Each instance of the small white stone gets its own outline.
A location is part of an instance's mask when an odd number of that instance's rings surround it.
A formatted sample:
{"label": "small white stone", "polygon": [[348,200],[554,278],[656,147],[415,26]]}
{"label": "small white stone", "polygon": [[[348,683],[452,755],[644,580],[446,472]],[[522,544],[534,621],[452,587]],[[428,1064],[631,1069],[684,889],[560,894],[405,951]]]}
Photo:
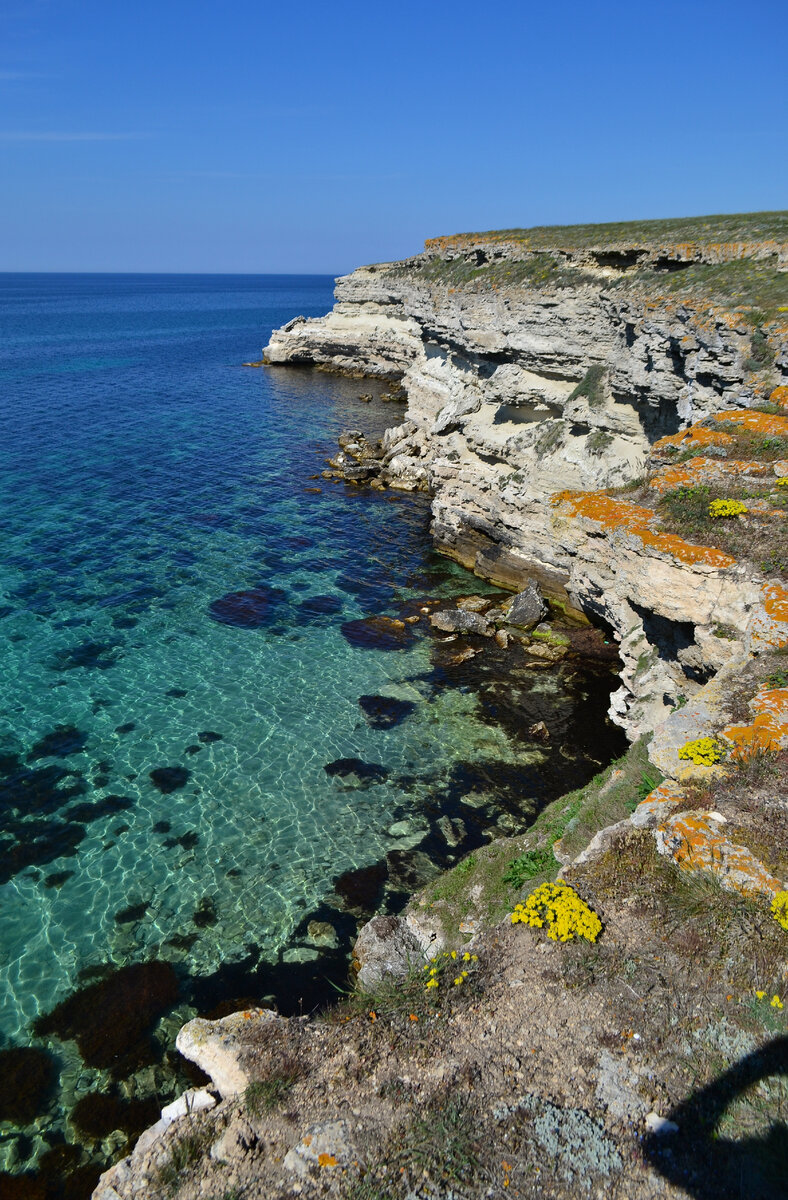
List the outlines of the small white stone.
{"label": "small white stone", "polygon": [[667,1119],[652,1111],[645,1118],[645,1123],[647,1130],[657,1136],[666,1136],[678,1132],[679,1128],[677,1124]]}

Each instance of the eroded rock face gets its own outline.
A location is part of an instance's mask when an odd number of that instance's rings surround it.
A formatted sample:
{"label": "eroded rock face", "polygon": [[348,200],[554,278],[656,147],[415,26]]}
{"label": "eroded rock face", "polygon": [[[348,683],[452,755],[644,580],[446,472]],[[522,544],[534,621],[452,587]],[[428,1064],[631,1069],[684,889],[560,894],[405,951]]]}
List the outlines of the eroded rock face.
{"label": "eroded rock face", "polygon": [[[409,400],[405,421],[386,432],[375,453],[380,483],[432,490],[433,536],[440,550],[494,583],[518,592],[534,582],[570,616],[584,613],[605,622],[619,642],[624,668],[610,715],[633,736],[658,724],[682,696],[691,696],[732,654],[746,648],[762,582],[721,552],[693,557],[686,544],[653,532],[648,511],[620,501],[603,506],[597,490],[625,484],[641,474],[656,440],[684,438],[683,427],[726,409],[744,412],[757,400],[746,365],[752,331],[743,317],[704,306],[668,303],[652,295],[617,290],[610,281],[633,261],[665,270],[689,261],[721,261],[719,247],[647,247],[571,250],[561,259],[583,268],[577,283],[552,289],[517,285],[456,289],[431,277],[429,269],[490,252],[489,245],[436,243],[415,259],[363,268],[338,281],[335,309],[324,318],[295,321],[274,333],[265,353],[271,363],[310,362],[344,371],[402,379]],[[495,257],[526,268],[530,252],[521,245],[496,244]],[[362,464],[369,459],[362,436],[353,430],[344,457]],[[709,455],[725,431],[699,431]],[[734,641],[725,644],[713,634],[718,623],[731,627]],[[776,251],[751,245],[735,253],[756,258]],[[777,349],[775,367],[788,370],[788,351]]]}
{"label": "eroded rock face", "polygon": [[183,1056],[198,1065],[211,1079],[217,1091],[225,1098],[244,1092],[251,1081],[251,1077],[244,1064],[240,1034],[248,1022],[269,1022],[283,1020],[271,1010],[253,1009],[247,1011],[235,1013],[214,1022],[197,1017],[182,1027],[176,1038],[176,1047]]}

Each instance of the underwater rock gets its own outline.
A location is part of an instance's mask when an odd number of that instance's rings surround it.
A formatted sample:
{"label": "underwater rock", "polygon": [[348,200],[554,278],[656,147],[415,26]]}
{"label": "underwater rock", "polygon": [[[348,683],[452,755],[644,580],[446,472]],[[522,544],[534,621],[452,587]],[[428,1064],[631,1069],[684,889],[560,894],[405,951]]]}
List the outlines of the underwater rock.
{"label": "underwater rock", "polygon": [[64,671],[81,668],[90,669],[106,670],[114,666],[117,659],[117,652],[118,642],[86,642],[62,651],[55,655],[55,669]]}
{"label": "underwater rock", "polygon": [[56,1064],[49,1052],[37,1047],[11,1047],[0,1051],[0,1121],[12,1121],[18,1125],[29,1125],[45,1108],[57,1076]]}
{"label": "underwater rock", "polygon": [[117,924],[128,924],[137,922],[144,918],[144,917],[150,907],[150,902],[143,901],[139,903],[131,905],[115,913],[114,920]]}
{"label": "underwater rock", "polygon": [[397,726],[416,709],[415,702],[402,700],[392,697],[376,695],[361,695],[358,702],[367,722],[373,729],[389,729]]}
{"label": "underwater rock", "polygon": [[155,787],[164,794],[169,794],[185,786],[192,773],[184,767],[176,766],[156,768],[149,772],[149,776]]}
{"label": "underwater rock", "polygon": [[341,625],[341,633],[353,648],[392,651],[407,648],[413,644],[414,636],[411,626],[400,620],[383,615],[379,615],[347,621]]}
{"label": "underwater rock", "polygon": [[136,723],[132,721],[117,726],[114,731],[117,735],[124,735],[133,731],[136,727]]}
{"label": "underwater rock", "polygon": [[277,606],[286,598],[286,593],[280,589],[262,585],[255,588],[227,594],[211,602],[209,612],[212,619],[220,623],[244,629],[261,629],[271,622],[275,615]]}
{"label": "underwater rock", "polygon": [[202,731],[197,734],[198,742],[205,744],[209,744],[223,740],[223,735],[213,731]]}
{"label": "underwater rock", "polygon": [[376,783],[382,783],[388,776],[389,772],[380,764],[366,762],[358,758],[349,757],[337,759],[325,765],[324,769],[330,777],[342,779],[347,787],[368,787]]}
{"label": "underwater rock", "polygon": [[72,725],[58,725],[54,730],[47,734],[34,744],[27,756],[27,761],[32,762],[44,757],[62,757],[81,752],[87,741],[87,735]]}
{"label": "underwater rock", "polygon": [[387,862],[384,860],[368,866],[345,871],[334,880],[335,890],[347,908],[363,912],[372,912],[382,897],[383,887],[388,875]]}
{"label": "underwater rock", "polygon": [[169,962],[151,961],[114,969],[102,979],[77,990],[33,1023],[33,1032],[39,1036],[55,1035],[62,1040],[74,1039],[87,1066],[121,1069],[127,1061],[143,1063],[151,1061],[152,1049],[147,1036],[160,1016],[175,1003],[178,995],[178,980],[173,966]]}
{"label": "underwater rock", "polygon": [[411,893],[423,887],[441,871],[427,854],[420,850],[408,850],[396,849],[388,852],[386,859],[389,884],[392,890]]}
{"label": "underwater rock", "polygon": [[69,808],[65,814],[68,819],[82,824],[86,824],[106,816],[116,814],[121,811],[125,811],[133,807],[133,802],[130,798],[116,795],[110,795],[99,800],[93,801],[87,801]]}

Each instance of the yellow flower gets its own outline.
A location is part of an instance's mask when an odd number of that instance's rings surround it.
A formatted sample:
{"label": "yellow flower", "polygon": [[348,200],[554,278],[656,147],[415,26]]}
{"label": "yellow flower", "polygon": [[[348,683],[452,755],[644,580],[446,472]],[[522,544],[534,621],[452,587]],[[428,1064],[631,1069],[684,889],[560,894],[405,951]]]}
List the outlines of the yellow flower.
{"label": "yellow flower", "polygon": [[463,980],[461,976],[460,977],[456,977],[454,980],[454,986],[458,986],[462,984]]}
{"label": "yellow flower", "polygon": [[512,923],[523,923],[533,928],[540,928],[547,924],[548,938],[566,943],[578,935],[591,942],[595,941],[602,929],[602,923],[598,916],[569,885],[559,882],[542,884],[528,897],[524,905],[517,905],[511,916]]}
{"label": "yellow flower", "polygon": [[784,1006],[778,995],[775,994],[771,1001],[771,1007],[779,1010],[783,1008]]}
{"label": "yellow flower", "polygon": [[755,993],[756,997],[760,1000],[764,998],[766,994],[764,990],[756,990]]}
{"label": "yellow flower", "polygon": [[781,927],[788,932],[788,890],[783,890],[774,895],[771,905],[771,914]]}
{"label": "yellow flower", "polygon": [[436,988],[439,986],[439,982],[437,978],[433,977],[427,981],[426,986],[427,989],[432,988]]}
{"label": "yellow flower", "polygon": [[462,957],[465,962],[471,961],[471,956],[469,952],[465,952]]}
{"label": "yellow flower", "polygon": [[456,950],[452,950],[451,953],[451,958],[452,960],[456,960],[457,956],[457,954]]}
{"label": "yellow flower", "polygon": [[783,476],[777,479],[776,483],[778,487],[784,487],[788,486],[788,476]]}
{"label": "yellow flower", "polygon": [[725,749],[721,742],[712,737],[703,737],[688,742],[677,751],[679,759],[691,760],[695,765],[710,766],[724,758]]}
{"label": "yellow flower", "polygon": [[748,512],[747,507],[742,501],[717,499],[711,502],[709,506],[709,515],[715,518],[720,518],[737,516]]}

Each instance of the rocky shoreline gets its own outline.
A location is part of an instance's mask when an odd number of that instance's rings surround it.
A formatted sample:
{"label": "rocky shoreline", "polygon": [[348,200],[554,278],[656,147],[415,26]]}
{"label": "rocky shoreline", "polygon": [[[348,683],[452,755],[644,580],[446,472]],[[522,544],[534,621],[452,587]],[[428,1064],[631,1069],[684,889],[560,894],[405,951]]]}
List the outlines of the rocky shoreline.
{"label": "rocky shoreline", "polygon": [[[401,917],[375,917],[356,941],[357,992],[328,1016],[304,1021],[257,1009],[183,1027],[177,1047],[213,1081],[170,1111],[100,1183],[95,1198],[331,1195],[353,1197],[504,1196],[735,1197],[746,1174],[752,1197],[780,1195],[785,1176],[786,1030],[782,1012],[788,988],[788,918],[779,920],[788,877],[788,674],[788,592],[778,557],[761,549],[782,516],[778,492],[788,472],[788,328],[781,313],[669,294],[664,281],[691,269],[766,262],[785,272],[786,242],[594,245],[539,248],[490,236],[437,240],[412,260],[363,268],[338,281],[336,307],[325,318],[292,321],[272,336],[263,358],[270,365],[306,365],[392,380],[407,394],[406,419],[373,445],[360,430],[347,430],[324,475],[354,486],[429,491],[435,546],[482,578],[516,594],[507,605],[482,597],[426,614],[433,628],[457,640],[457,654],[476,653],[473,639],[520,640],[536,658],[559,661],[568,641],[544,617],[602,625],[624,664],[610,713],[632,742],[628,752],[590,784],[548,805],[527,830],[478,850],[415,895]],[[731,478],[767,480],[746,516],[745,554],[698,541],[667,524],[662,497],[684,487],[682,504]],[[555,943],[508,917],[540,882],[558,877],[578,893],[603,922],[599,946]]]}

